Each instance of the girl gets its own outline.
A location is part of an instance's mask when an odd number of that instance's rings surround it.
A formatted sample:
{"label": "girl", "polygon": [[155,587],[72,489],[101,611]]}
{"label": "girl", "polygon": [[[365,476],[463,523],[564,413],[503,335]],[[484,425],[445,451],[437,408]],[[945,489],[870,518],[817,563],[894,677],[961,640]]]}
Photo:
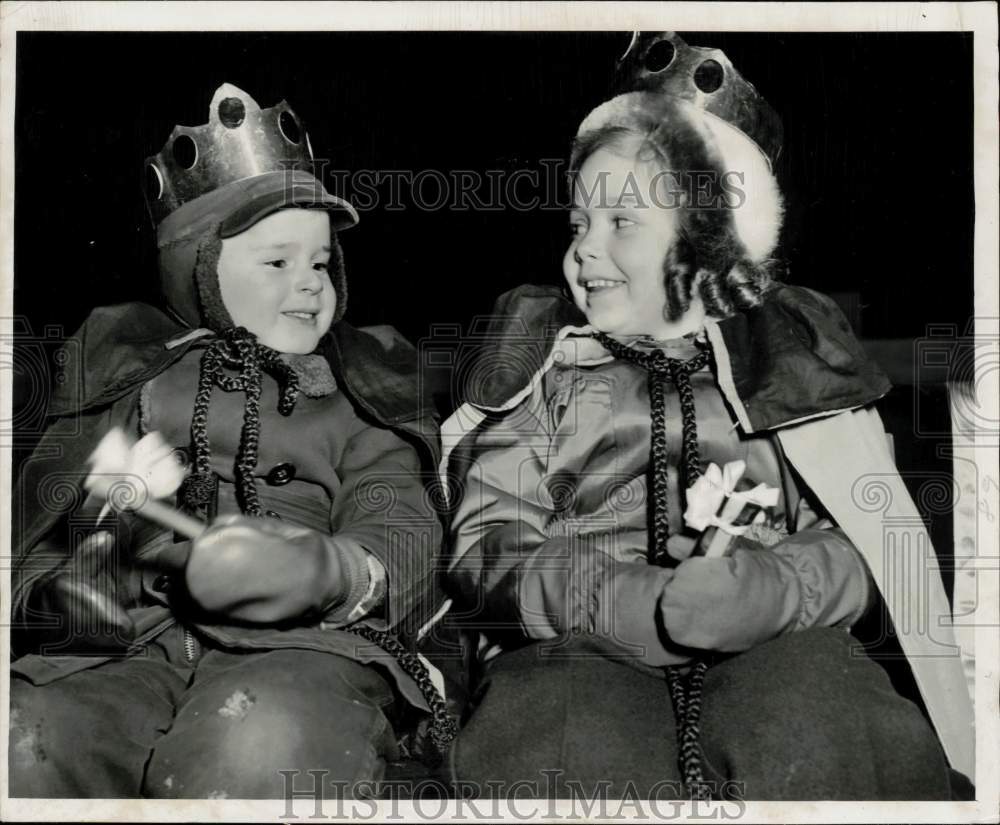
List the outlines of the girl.
{"label": "girl", "polygon": [[[484,669],[475,710],[450,754],[455,781],[532,782],[540,795],[729,796],[757,799],[908,799],[949,797],[948,765],[932,730],[916,706],[895,693],[882,669],[856,652],[849,630],[896,574],[882,556],[881,527],[853,496],[854,484],[871,472],[885,474],[898,501],[913,509],[892,464],[873,404],[890,385],[864,353],[833,302],[810,290],[777,284],[770,273],[783,210],[771,163],[780,145],[780,125],[770,108],[718,50],[696,49],[671,33],[635,39],[625,59],[626,92],[597,108],[581,124],[573,149],[572,239],[563,264],[569,300],[554,290],[525,287],[501,297],[487,359],[498,366],[443,428],[458,496],[448,575],[461,615],[484,632]],[[888,602],[952,764],[970,771],[969,707],[957,659],[929,658],[936,642],[916,632],[898,597]],[[711,529],[735,534],[725,555],[705,556],[699,496],[732,494],[738,483],[771,494],[766,521],[734,526],[708,513]],[[948,612],[939,579],[927,591],[931,621]],[[925,574],[917,569],[903,585],[916,589]]]}

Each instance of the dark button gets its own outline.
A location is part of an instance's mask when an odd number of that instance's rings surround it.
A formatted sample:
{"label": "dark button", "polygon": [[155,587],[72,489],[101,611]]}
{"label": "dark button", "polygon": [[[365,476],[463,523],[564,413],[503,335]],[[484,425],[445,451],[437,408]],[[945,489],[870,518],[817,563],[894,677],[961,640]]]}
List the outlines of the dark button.
{"label": "dark button", "polygon": [[272,510],[265,511],[265,516],[276,519],[281,520],[282,516],[278,513]]}
{"label": "dark button", "polygon": [[187,450],[182,447],[178,447],[172,450],[172,455],[177,464],[182,467],[188,466],[189,458]]}
{"label": "dark button", "polygon": [[158,592],[165,593],[170,590],[172,582],[170,576],[163,574],[165,575],[158,575],[154,580],[152,584],[153,589]]}
{"label": "dark button", "polygon": [[297,471],[295,466],[290,463],[280,463],[272,468],[265,478],[268,485],[275,486],[281,486],[287,484],[295,478]]}

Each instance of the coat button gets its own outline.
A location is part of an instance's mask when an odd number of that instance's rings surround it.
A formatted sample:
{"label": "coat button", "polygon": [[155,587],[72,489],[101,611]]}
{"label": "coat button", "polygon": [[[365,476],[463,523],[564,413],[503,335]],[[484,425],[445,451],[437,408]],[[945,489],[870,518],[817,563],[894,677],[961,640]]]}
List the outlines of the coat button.
{"label": "coat button", "polygon": [[169,591],[171,587],[171,576],[163,574],[156,577],[152,583],[152,589],[158,592],[165,593]]}
{"label": "coat button", "polygon": [[295,466],[290,463],[280,463],[272,468],[266,477],[267,484],[271,486],[281,486],[287,484],[295,478],[297,471]]}

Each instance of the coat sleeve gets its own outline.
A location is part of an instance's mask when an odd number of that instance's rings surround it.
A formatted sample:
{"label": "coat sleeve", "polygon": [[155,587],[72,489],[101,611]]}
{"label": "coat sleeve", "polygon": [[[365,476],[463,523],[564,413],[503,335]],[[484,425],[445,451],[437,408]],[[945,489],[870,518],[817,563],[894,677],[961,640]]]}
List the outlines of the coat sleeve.
{"label": "coat sleeve", "polygon": [[[370,425],[355,415],[352,430],[336,470],[342,483],[332,502],[331,520],[332,538],[349,558],[360,560],[367,589],[352,595],[348,604],[349,616],[327,618],[336,623],[339,618],[354,619],[364,610],[369,612],[367,620],[384,628],[398,630],[403,622],[426,607],[431,597],[434,570],[443,535],[443,528],[425,488],[419,454],[414,446],[389,429]],[[368,553],[377,560],[377,567],[366,560]],[[379,611],[379,590],[385,593]]]}
{"label": "coat sleeve", "polygon": [[574,633],[600,634],[651,665],[681,662],[686,658],[663,648],[656,616],[656,598],[673,571],[616,560],[599,549],[599,537],[561,534],[550,502],[545,501],[545,456],[551,441],[548,413],[539,390],[508,415],[488,417],[466,436],[460,448],[459,500],[453,517],[447,582],[458,606],[457,617],[507,646]]}

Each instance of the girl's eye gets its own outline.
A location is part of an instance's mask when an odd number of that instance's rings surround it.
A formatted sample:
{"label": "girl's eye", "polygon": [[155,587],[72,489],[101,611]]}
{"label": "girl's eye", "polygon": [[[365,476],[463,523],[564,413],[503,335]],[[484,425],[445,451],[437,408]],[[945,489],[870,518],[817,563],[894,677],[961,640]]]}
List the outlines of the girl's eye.
{"label": "girl's eye", "polygon": [[631,220],[631,219],[619,216],[613,217],[613,223],[616,229],[623,229],[633,225],[635,225],[635,221]]}
{"label": "girl's eye", "polygon": [[317,262],[313,264],[313,269],[317,271],[327,271],[329,267],[328,262]]}
{"label": "girl's eye", "polygon": [[287,266],[287,262],[283,259],[278,259],[274,260],[265,262],[265,265],[274,268],[278,269],[282,269]]}
{"label": "girl's eye", "polygon": [[586,232],[586,228],[585,224],[579,222],[575,222],[570,224],[570,233],[572,237],[578,237],[582,235]]}

